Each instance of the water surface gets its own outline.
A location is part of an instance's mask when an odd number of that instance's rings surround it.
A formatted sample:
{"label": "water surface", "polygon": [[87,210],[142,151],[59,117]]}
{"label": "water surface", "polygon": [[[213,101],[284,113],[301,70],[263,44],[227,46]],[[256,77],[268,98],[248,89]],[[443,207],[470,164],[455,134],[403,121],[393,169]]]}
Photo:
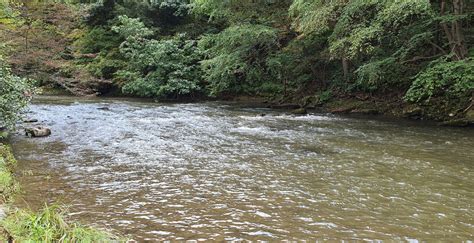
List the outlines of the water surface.
{"label": "water surface", "polygon": [[363,239],[473,240],[474,236],[474,129],[443,128],[426,124],[343,117],[325,114],[312,114],[305,116],[292,116],[283,112],[222,103],[166,104],[118,100],[81,99],[52,97],[52,99],[41,99],[31,106],[31,116],[52,129],[53,135],[47,138],[30,139],[19,135],[13,138],[13,146],[19,161],[19,177],[24,193],[20,204],[38,208],[46,202],[59,201],[70,205],[71,217],[89,225],[107,227],[138,240],[272,240]]}

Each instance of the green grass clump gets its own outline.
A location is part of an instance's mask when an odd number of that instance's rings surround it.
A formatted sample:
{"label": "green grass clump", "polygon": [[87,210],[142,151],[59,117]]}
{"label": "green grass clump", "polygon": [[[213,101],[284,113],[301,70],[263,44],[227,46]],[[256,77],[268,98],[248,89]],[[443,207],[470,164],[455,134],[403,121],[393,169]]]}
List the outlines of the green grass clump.
{"label": "green grass clump", "polygon": [[15,190],[16,192],[17,187],[14,179],[13,178],[12,171],[16,164],[17,163],[13,155],[9,146],[0,143],[0,192],[3,197],[4,202]]}
{"label": "green grass clump", "polygon": [[74,223],[68,223],[65,219],[65,207],[56,206],[46,206],[37,213],[24,210],[17,210],[11,214],[4,220],[0,224],[11,238],[19,242],[104,242],[119,241],[115,237],[108,233]]}

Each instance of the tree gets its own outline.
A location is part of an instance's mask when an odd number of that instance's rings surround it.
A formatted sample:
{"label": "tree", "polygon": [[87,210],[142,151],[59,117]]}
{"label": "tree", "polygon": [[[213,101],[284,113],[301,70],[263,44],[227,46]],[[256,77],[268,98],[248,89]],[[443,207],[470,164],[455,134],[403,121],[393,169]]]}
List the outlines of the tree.
{"label": "tree", "polygon": [[191,40],[187,40],[184,34],[179,35],[173,38],[159,41],[147,38],[154,33],[144,25],[139,19],[119,16],[120,24],[113,27],[113,30],[127,40],[121,44],[120,50],[127,59],[129,63],[128,69],[119,71],[118,77],[126,81],[123,90],[126,93],[133,94],[144,97],[169,98],[176,98],[180,96],[191,96],[201,91],[201,73],[199,61],[201,60],[201,56],[198,50],[196,41]]}

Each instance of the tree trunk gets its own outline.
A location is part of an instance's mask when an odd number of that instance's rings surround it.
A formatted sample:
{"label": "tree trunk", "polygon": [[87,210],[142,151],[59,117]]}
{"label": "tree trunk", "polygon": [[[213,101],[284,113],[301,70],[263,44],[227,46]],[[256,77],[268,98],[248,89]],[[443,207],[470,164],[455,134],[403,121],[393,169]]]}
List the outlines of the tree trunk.
{"label": "tree trunk", "polygon": [[[467,58],[468,52],[465,40],[463,33],[463,29],[462,24],[460,20],[456,20],[451,22],[450,26],[444,22],[440,24],[442,29],[444,32],[449,44],[452,54],[454,54],[453,59],[456,60],[461,60]],[[453,15],[458,16],[463,14],[464,0],[452,0],[452,7]],[[447,0],[441,0],[440,5],[440,15],[445,17],[447,6]]]}
{"label": "tree trunk", "polygon": [[342,58],[342,65],[344,78],[347,82],[348,79],[349,73],[349,63],[347,59],[346,58]]}

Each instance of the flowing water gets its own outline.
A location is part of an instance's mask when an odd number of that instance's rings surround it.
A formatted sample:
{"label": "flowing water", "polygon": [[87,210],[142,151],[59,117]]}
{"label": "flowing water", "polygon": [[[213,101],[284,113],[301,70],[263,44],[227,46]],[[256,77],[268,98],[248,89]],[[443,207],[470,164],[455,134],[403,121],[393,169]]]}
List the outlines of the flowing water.
{"label": "flowing water", "polygon": [[52,137],[32,139],[19,135],[13,138],[13,147],[19,161],[18,176],[24,192],[20,204],[38,208],[46,202],[61,202],[70,205],[71,217],[86,224],[107,227],[137,240],[284,240],[365,239],[472,240],[474,236],[474,129],[444,128],[426,124],[344,117],[325,114],[312,114],[305,116],[291,116],[284,112],[222,103],[164,104],[132,101],[65,98],[43,98],[31,106],[31,116],[52,129]]}

